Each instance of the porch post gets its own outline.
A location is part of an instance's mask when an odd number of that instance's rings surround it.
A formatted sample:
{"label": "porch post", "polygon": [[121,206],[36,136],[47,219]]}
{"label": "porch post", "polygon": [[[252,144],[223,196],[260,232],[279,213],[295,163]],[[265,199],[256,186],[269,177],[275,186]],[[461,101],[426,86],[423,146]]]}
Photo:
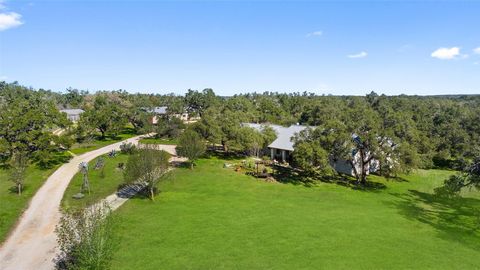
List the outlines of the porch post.
{"label": "porch post", "polygon": [[285,162],[286,160],[286,150],[282,150],[282,162]]}
{"label": "porch post", "polygon": [[272,148],[270,148],[271,156],[272,161],[274,158],[274,149]]}

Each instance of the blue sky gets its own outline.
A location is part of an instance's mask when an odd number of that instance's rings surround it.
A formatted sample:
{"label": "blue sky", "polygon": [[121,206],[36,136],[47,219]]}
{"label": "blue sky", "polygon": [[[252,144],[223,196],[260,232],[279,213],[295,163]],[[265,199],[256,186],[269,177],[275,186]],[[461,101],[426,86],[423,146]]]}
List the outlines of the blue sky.
{"label": "blue sky", "polygon": [[213,88],[217,94],[226,95],[249,92],[277,91],[281,92],[308,91],[319,94],[362,95],[371,91],[388,94],[480,94],[480,2],[360,2],[250,2],[240,1],[218,2],[102,1],[0,1],[0,80],[15,81],[28,86],[62,91],[69,87],[92,90],[126,89],[131,92],[175,93],[182,94],[188,89]]}

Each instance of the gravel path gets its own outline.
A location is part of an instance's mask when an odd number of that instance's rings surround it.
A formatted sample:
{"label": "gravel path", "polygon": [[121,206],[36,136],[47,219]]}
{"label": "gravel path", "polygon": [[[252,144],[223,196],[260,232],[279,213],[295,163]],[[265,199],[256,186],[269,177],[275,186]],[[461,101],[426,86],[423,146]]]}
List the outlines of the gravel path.
{"label": "gravel path", "polygon": [[[53,261],[56,251],[56,236],[54,230],[61,217],[60,207],[60,203],[64,193],[70,181],[77,172],[79,163],[91,161],[98,156],[109,152],[114,149],[118,149],[122,142],[119,142],[75,157],[67,163],[63,165],[51,175],[33,197],[28,207],[21,217],[16,227],[4,243],[0,250],[0,269],[5,270],[30,269],[39,270],[49,270],[54,269],[54,265]],[[142,136],[137,136],[124,141],[136,144]],[[171,147],[168,147],[167,151],[172,152]]]}

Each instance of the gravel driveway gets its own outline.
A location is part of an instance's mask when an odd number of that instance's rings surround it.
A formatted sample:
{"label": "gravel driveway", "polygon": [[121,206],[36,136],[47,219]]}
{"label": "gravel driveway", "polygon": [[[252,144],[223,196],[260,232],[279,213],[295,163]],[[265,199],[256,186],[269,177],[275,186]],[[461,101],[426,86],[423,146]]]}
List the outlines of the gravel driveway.
{"label": "gravel driveway", "polygon": [[[77,172],[79,163],[90,161],[98,156],[109,152],[114,149],[118,149],[122,142],[131,142],[137,144],[141,136],[137,136],[75,157],[67,163],[63,165],[51,175],[33,197],[28,207],[21,217],[16,227],[4,243],[0,250],[0,269],[5,270],[31,269],[38,270],[49,270],[54,268],[53,260],[56,252],[56,236],[54,230],[61,217],[60,208],[60,203],[64,193],[70,181]],[[168,150],[172,151],[169,146]]]}

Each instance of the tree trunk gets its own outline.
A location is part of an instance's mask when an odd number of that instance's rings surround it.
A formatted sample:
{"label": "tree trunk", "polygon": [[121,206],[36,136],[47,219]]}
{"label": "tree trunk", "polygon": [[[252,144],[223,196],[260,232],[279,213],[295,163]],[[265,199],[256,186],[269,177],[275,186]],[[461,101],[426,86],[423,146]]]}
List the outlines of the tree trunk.
{"label": "tree trunk", "polygon": [[356,167],[352,160],[349,160],[350,164],[352,167],[354,174],[355,177],[357,181],[358,184],[360,180],[360,179],[359,175],[356,169]]}
{"label": "tree trunk", "polygon": [[103,127],[98,127],[98,129],[101,133],[101,138],[104,139],[105,137],[105,135],[107,128]]}
{"label": "tree trunk", "polygon": [[153,202],[154,200],[154,191],[153,187],[151,187],[149,188],[150,192],[150,198]]}
{"label": "tree trunk", "polygon": [[17,185],[17,190],[19,197],[21,195],[22,191],[22,184],[20,183],[18,184]]}
{"label": "tree trunk", "polygon": [[224,152],[228,153],[226,152],[228,152],[228,147],[225,141],[223,140],[222,139],[221,143],[223,147]]}
{"label": "tree trunk", "polygon": [[367,172],[366,165],[367,163],[365,159],[365,153],[364,149],[360,149],[360,156],[361,174],[361,178],[360,180],[362,185],[365,185],[366,183]]}
{"label": "tree trunk", "polygon": [[194,167],[194,163],[192,160],[190,163],[190,168],[192,171]]}

